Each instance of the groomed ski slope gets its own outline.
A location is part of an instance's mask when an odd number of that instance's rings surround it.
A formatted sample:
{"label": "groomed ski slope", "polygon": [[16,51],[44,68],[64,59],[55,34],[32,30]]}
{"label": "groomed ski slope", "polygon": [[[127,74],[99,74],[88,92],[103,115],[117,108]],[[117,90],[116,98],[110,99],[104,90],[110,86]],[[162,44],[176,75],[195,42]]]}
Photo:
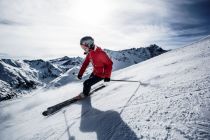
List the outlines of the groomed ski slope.
{"label": "groomed ski slope", "polygon": [[41,112],[49,106],[53,105],[76,95],[82,90],[82,83],[73,83],[58,89],[53,89],[46,91],[39,91],[29,96],[13,100],[0,103],[0,140],[51,140],[55,139],[62,140],[122,140],[153,139],[171,139],[175,140],[190,139],[210,139],[210,36],[204,39],[185,47],[168,52],[159,56],[127,68],[114,72],[112,78],[115,79],[140,80],[145,83],[149,83],[149,86],[143,86],[136,83],[111,82],[102,90],[97,92],[90,98],[67,107],[52,116],[47,118],[42,116]]}

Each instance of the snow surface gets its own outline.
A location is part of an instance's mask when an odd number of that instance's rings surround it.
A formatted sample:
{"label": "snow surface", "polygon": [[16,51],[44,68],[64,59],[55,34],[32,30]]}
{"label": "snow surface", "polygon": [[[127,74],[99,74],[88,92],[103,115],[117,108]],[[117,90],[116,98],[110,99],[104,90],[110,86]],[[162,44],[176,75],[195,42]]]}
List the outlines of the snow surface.
{"label": "snow surface", "polygon": [[109,82],[105,88],[92,95],[91,97],[67,107],[50,117],[42,117],[41,112],[48,107],[77,95],[82,89],[82,82],[68,84],[60,88],[43,91],[37,91],[32,94],[25,97],[9,101],[0,102],[0,140],[41,140],[45,139],[50,140],[56,139],[63,140],[122,140],[153,139],[175,139],[179,140],[186,139],[210,139],[210,38],[206,38],[189,46],[171,51],[135,65],[126,68],[113,73],[112,78],[115,79],[140,80],[145,83],[149,83],[149,86],[143,86],[138,83],[114,82]]}

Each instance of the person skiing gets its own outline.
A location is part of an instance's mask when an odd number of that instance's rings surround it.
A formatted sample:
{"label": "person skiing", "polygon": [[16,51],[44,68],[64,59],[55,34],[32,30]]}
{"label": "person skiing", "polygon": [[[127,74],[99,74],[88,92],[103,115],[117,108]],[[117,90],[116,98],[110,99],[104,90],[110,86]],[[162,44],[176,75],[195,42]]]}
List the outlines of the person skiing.
{"label": "person skiing", "polygon": [[94,44],[94,39],[90,36],[86,36],[82,38],[81,37],[80,44],[81,48],[86,52],[83,53],[87,56],[86,57],[83,63],[77,76],[78,79],[81,80],[84,72],[91,61],[93,67],[93,71],[90,76],[89,79],[85,80],[83,84],[83,91],[79,96],[80,99],[85,97],[89,95],[91,88],[91,86],[102,80],[104,80],[104,82],[108,82],[110,81],[110,77],[111,75],[113,62],[112,61],[104,51],[99,47]]}

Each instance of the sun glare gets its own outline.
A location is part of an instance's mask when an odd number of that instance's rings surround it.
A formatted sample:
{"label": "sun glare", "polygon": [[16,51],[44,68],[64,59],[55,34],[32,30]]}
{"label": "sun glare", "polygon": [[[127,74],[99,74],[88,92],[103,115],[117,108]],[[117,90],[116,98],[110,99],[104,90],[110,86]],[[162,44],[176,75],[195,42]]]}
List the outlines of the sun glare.
{"label": "sun glare", "polygon": [[81,22],[83,22],[94,25],[106,22],[106,21],[110,15],[111,10],[108,4],[108,1],[102,0],[77,0],[72,7],[72,13],[70,14],[74,15],[72,16]]}

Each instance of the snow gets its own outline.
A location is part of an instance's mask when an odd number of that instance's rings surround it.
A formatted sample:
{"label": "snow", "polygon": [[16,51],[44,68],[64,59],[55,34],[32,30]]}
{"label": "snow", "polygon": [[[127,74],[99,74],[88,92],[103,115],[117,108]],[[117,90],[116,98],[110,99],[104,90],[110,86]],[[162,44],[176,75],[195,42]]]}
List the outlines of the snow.
{"label": "snow", "polygon": [[155,139],[175,139],[179,140],[186,139],[210,139],[210,39],[206,38],[185,47],[168,52],[138,64],[113,72],[112,79],[139,80],[145,83],[150,83],[147,87],[138,83],[118,82],[109,82],[105,88],[92,95],[91,97],[67,107],[63,109],[59,112],[49,117],[44,117],[40,114],[47,107],[68,99],[76,95],[82,91],[82,82],[72,83],[59,88],[46,90],[37,90],[32,94],[24,97],[9,101],[0,102],[0,139],[5,140],[17,140],[32,139],[41,140],[46,139],[50,140],[55,139],[64,140],[68,139],[73,140],[95,139],[102,140],[106,139],[115,140]]}

